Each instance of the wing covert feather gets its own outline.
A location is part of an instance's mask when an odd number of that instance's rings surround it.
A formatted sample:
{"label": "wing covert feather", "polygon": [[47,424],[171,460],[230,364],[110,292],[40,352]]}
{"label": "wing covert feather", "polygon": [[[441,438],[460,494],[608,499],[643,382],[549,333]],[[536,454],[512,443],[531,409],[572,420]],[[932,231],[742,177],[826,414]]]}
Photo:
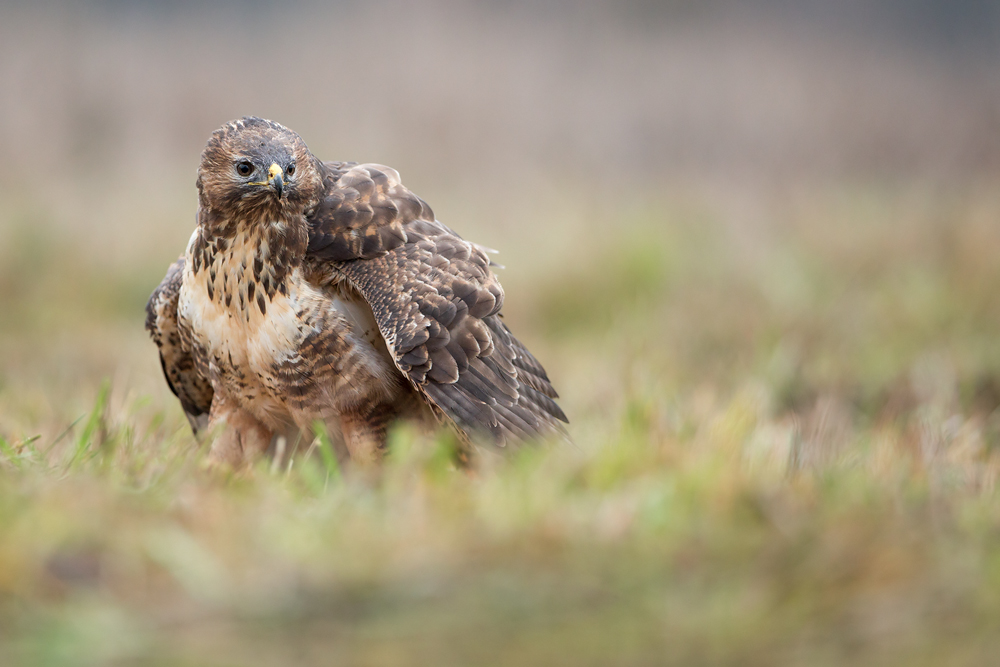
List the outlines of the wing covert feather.
{"label": "wing covert feather", "polygon": [[381,166],[327,163],[327,198],[310,221],[309,260],[326,264],[367,301],[398,368],[421,394],[469,434],[486,434],[499,446],[554,434],[564,435],[565,415],[554,401],[557,395],[541,365],[510,332],[499,317],[505,294],[491,270],[492,264],[484,248],[466,241],[434,218],[430,208],[401,185],[396,171]]}
{"label": "wing covert feather", "polygon": [[327,162],[321,164],[326,195],[309,216],[310,232],[308,251],[313,257],[333,261],[342,261],[376,257],[407,242],[406,224],[419,218],[434,219],[434,214],[425,203],[401,185],[398,171],[382,165],[335,162]]}

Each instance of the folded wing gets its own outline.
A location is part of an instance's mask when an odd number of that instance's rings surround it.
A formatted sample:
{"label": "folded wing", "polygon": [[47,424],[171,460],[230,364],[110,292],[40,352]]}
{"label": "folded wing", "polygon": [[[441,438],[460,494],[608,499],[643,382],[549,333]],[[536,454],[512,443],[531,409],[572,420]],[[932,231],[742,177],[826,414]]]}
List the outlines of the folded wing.
{"label": "folded wing", "polygon": [[504,295],[484,248],[466,241],[436,220],[429,207],[400,184],[398,174],[385,166],[329,163],[327,198],[310,220],[310,260],[329,263],[332,270],[368,302],[397,367],[427,400],[469,434],[485,436],[500,446],[564,433],[565,415],[553,399],[558,397],[542,366],[510,332],[500,318]]}

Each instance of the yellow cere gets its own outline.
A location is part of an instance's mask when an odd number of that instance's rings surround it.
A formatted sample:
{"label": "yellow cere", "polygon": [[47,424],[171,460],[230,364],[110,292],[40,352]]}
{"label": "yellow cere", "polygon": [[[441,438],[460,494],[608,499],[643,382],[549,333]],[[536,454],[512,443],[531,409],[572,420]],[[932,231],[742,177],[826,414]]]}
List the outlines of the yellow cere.
{"label": "yellow cere", "polygon": [[272,163],[268,170],[268,181],[251,182],[248,184],[253,185],[268,185],[278,176],[282,175],[283,171],[280,166],[276,163]]}

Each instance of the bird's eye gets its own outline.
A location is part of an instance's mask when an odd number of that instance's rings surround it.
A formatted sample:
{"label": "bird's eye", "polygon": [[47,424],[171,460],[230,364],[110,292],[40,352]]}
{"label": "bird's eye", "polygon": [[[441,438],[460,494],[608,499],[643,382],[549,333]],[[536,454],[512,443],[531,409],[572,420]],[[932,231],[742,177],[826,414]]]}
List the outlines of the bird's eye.
{"label": "bird's eye", "polygon": [[237,164],[236,169],[239,175],[245,177],[250,175],[253,171],[253,165],[246,161],[244,161]]}
{"label": "bird's eye", "polygon": [[286,176],[290,176],[294,175],[296,169],[294,164],[290,164],[286,169]]}

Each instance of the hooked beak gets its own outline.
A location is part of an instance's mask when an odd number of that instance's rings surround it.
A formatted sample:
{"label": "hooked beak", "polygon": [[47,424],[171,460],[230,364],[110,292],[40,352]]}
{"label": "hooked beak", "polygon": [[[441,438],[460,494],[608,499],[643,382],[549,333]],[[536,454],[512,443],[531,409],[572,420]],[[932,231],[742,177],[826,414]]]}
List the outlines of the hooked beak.
{"label": "hooked beak", "polygon": [[282,175],[283,175],[283,171],[279,165],[273,162],[268,169],[268,183],[274,190],[279,200],[282,196],[284,182]]}

